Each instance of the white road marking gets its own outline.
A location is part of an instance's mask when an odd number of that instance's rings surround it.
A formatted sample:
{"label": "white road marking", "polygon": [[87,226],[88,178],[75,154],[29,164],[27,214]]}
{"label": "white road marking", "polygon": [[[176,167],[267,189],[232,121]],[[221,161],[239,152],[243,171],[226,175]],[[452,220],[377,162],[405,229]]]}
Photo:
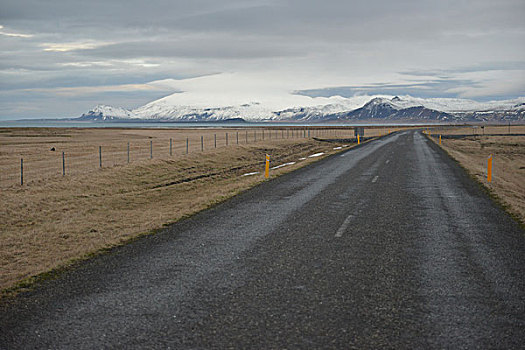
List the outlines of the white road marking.
{"label": "white road marking", "polygon": [[338,150],[342,149],[341,145],[340,147],[336,147],[332,149],[334,150]]}
{"label": "white road marking", "polygon": [[372,183],[375,183],[377,181],[378,177],[379,176],[375,176],[373,180],[372,179]]}
{"label": "white road marking", "polygon": [[386,160],[385,164],[387,164],[391,161],[389,160],[390,159]]}
{"label": "white road marking", "polygon": [[240,176],[249,176],[259,174],[259,172],[252,172],[250,173],[246,173]]}
{"label": "white road marking", "polygon": [[307,160],[305,159],[307,158],[303,157],[298,160]]}
{"label": "white road marking", "polygon": [[286,166],[296,164],[296,162],[287,162],[289,163],[280,164],[282,165],[275,166],[269,169],[276,169]]}
{"label": "white road marking", "polygon": [[318,153],[308,156],[309,158],[318,157],[324,155],[324,152],[319,152],[321,153]]}
{"label": "white road marking", "polygon": [[345,220],[337,231],[335,235],[335,237],[342,237],[343,233],[345,232],[354,216],[353,214],[350,214]]}

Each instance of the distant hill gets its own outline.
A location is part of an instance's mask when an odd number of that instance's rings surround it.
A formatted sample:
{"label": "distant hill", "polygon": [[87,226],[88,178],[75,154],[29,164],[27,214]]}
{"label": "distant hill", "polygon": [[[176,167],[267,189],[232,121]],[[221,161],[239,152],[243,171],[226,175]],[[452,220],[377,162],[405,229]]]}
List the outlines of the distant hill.
{"label": "distant hill", "polygon": [[[182,105],[170,103],[169,96],[133,110],[128,110],[124,108],[100,105],[82,115],[79,120],[110,121],[179,121],[183,122],[194,121],[200,122],[241,120],[250,121],[327,122],[369,121],[388,122],[471,122],[479,121],[490,122],[525,121],[525,97],[514,100],[488,102],[484,103],[463,99],[425,99],[408,96],[398,96],[390,97],[380,96],[372,97],[364,105],[358,106],[356,102],[357,98],[343,98],[323,99],[324,104],[309,106],[300,106],[274,111],[260,102],[252,102],[229,106],[210,106]],[[359,101],[364,100],[361,95]]]}

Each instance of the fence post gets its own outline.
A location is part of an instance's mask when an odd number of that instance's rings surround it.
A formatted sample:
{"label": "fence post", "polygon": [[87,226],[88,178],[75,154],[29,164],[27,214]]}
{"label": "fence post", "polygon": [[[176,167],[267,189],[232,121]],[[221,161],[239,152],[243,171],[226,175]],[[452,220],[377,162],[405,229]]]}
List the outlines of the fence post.
{"label": "fence post", "polygon": [[99,166],[101,169],[102,165],[102,157],[101,146],[99,146]]}
{"label": "fence post", "polygon": [[248,132],[246,129],[246,145],[248,142]]}
{"label": "fence post", "polygon": [[62,155],[62,164],[63,176],[65,176],[65,154],[63,150]]}
{"label": "fence post", "polygon": [[306,138],[306,129],[303,129],[303,138]]}
{"label": "fence post", "polygon": [[217,138],[215,133],[214,135],[214,148],[218,147],[217,146]]}
{"label": "fence post", "polygon": [[153,152],[152,140],[150,140],[150,159],[154,158],[153,157],[153,153],[152,150]]}
{"label": "fence post", "polygon": [[257,141],[256,129],[254,132],[254,142],[258,142]]}
{"label": "fence post", "polygon": [[236,143],[239,144],[239,133],[237,130],[236,135]]}
{"label": "fence post", "polygon": [[187,138],[186,141],[186,154],[188,154],[189,150],[189,138]]}
{"label": "fence post", "polygon": [[264,128],[262,131],[262,140],[266,139],[265,138]]}
{"label": "fence post", "polygon": [[24,181],[23,174],[23,158],[21,158],[21,162],[20,164],[21,168],[19,169],[21,169],[20,174],[20,183],[22,186]]}
{"label": "fence post", "polygon": [[228,133],[226,133],[226,146],[228,146]]}
{"label": "fence post", "polygon": [[201,136],[201,151],[203,151],[203,136]]}
{"label": "fence post", "polygon": [[172,138],[170,138],[170,156],[172,156]]}
{"label": "fence post", "polygon": [[127,163],[131,162],[130,161],[130,144],[128,141],[127,146]]}

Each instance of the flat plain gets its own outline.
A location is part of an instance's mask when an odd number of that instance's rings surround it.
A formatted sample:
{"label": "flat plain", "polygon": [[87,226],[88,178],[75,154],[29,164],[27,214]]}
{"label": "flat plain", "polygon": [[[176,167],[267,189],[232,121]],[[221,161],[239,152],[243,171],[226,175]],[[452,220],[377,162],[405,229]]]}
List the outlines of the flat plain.
{"label": "flat plain", "polygon": [[[353,130],[348,128],[319,128],[308,133],[305,128],[275,128],[267,129],[141,129],[0,129],[0,167],[2,171],[1,192],[3,209],[0,213],[0,270],[0,289],[6,289],[25,279],[28,283],[36,276],[106,248],[114,246],[145,233],[149,233],[168,224],[195,213],[251,187],[264,180],[263,175],[265,154],[271,154],[272,167],[288,163],[295,163],[271,171],[272,176],[293,170],[337,151],[345,143],[318,141],[324,139],[343,139],[353,136]],[[19,158],[24,158],[24,186],[20,185]],[[367,136],[385,135],[387,129],[378,128],[367,131]],[[62,176],[62,152],[64,152],[66,176]],[[102,168],[99,163],[98,147],[102,147]],[[127,162],[127,146],[130,142],[130,163]],[[254,172],[259,172],[251,177],[242,175]],[[324,155],[317,157],[308,157],[320,153]],[[186,138],[189,142],[186,154]]]}
{"label": "flat plain", "polygon": [[[488,188],[501,202],[506,208],[510,212],[523,223],[525,222],[525,126],[514,125],[510,126],[488,126],[484,128],[476,127],[435,129],[433,140],[438,143],[439,134],[443,134],[441,146],[456,160],[474,176],[477,180]],[[493,155],[493,167],[492,182],[487,181],[488,156]],[[457,138],[447,138],[456,135],[465,135],[465,137]]]}

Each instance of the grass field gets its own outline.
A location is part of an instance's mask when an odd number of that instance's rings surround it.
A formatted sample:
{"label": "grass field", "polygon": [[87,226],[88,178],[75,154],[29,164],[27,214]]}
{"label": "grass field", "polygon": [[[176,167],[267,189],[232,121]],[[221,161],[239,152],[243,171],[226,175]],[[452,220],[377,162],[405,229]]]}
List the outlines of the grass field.
{"label": "grass field", "polygon": [[[456,139],[442,138],[442,147],[477,179],[487,187],[506,206],[507,210],[517,217],[521,222],[525,224],[525,136],[508,136],[509,132],[508,126],[489,126],[484,128],[484,134],[497,134],[497,136],[483,136],[483,132],[478,128],[473,132],[474,128],[466,128],[434,130],[433,141],[438,142],[438,135],[474,135]],[[487,182],[487,161],[490,154],[493,154],[493,174],[491,183]],[[525,126],[512,126],[509,134],[525,134]]]}
{"label": "grass field", "polygon": [[[265,154],[271,154],[272,166],[292,162],[296,163],[270,171],[273,177],[312,162],[323,157],[308,158],[313,154],[323,152],[327,155],[339,151],[334,149],[345,144],[320,141],[302,137],[306,133],[300,128],[266,130],[263,141],[262,130],[210,129],[175,130],[125,129],[0,129],[0,167],[4,173],[23,156],[28,169],[33,165],[34,169],[25,174],[27,181],[21,187],[16,170],[14,179],[4,176],[0,187],[2,210],[0,214],[0,289],[10,288],[22,280],[30,281],[33,277],[69,263],[105,248],[111,247],[197,212],[247,189],[264,180],[263,175]],[[332,139],[353,136],[353,129],[324,129],[310,132],[319,139]],[[64,149],[67,155],[78,154],[80,161],[69,163],[65,176],[61,176],[61,159],[55,156]],[[104,166],[99,169],[97,146],[102,144],[108,155],[120,160],[112,163],[103,155]],[[129,165],[119,149],[128,142],[136,145],[132,152],[133,158]],[[386,134],[386,128],[367,131],[367,136]],[[245,138],[248,130],[248,142],[235,143],[237,132]],[[186,155],[185,138],[196,144]],[[149,141],[154,143],[153,159],[149,159]],[[172,141],[172,157],[169,152],[169,139],[185,141],[180,144]],[[200,137],[208,141],[201,152]],[[213,147],[214,135],[218,135],[217,148]],[[228,147],[225,141],[226,131],[230,135]],[[242,176],[252,172],[261,172],[252,176]],[[53,172],[47,172],[53,162]],[[146,149],[139,152],[139,146]],[[55,153],[49,150],[55,146]],[[271,140],[268,134],[273,131]]]}
{"label": "grass field", "polygon": [[[25,184],[61,176],[65,170],[66,175],[84,174],[97,171],[102,168],[128,164],[128,144],[129,146],[129,162],[133,163],[151,160],[149,158],[171,160],[197,153],[221,148],[257,144],[263,141],[267,143],[304,139],[308,137],[331,138],[344,138],[353,137],[353,129],[342,127],[282,127],[276,126],[265,128],[223,128],[211,129],[207,128],[197,129],[181,128],[173,129],[90,129],[38,128],[8,128],[0,129],[0,188],[19,184],[21,179],[21,159],[23,159],[23,175]],[[387,128],[366,128],[365,136],[376,136],[387,132]],[[64,164],[62,157],[64,151]]]}

